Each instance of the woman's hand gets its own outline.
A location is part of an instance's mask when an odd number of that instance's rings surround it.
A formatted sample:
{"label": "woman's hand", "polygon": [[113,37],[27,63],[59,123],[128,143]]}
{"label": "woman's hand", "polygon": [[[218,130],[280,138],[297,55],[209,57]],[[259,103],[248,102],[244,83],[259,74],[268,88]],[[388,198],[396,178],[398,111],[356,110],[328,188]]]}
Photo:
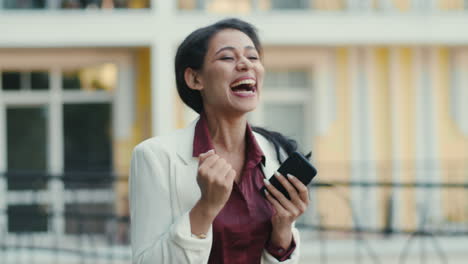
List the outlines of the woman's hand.
{"label": "woman's hand", "polygon": [[199,155],[199,164],[197,182],[201,191],[201,198],[195,205],[190,212],[191,233],[197,235],[206,234],[210,226],[229,198],[233,187],[233,183],[236,175],[235,171],[229,163],[214,152],[214,149]]}
{"label": "woman's hand", "polygon": [[236,175],[235,171],[229,163],[214,152],[214,149],[200,155],[197,181],[201,191],[201,195],[200,202],[204,204],[209,211],[217,215],[221,209],[222,209],[229,198],[233,187],[233,183]]}
{"label": "woman's hand", "polygon": [[282,175],[276,172],[275,176],[285,188],[288,192],[292,200],[288,200],[285,196],[266,180],[265,183],[267,189],[266,196],[269,202],[273,205],[274,211],[272,218],[272,224],[273,228],[271,236],[271,242],[275,245],[287,249],[292,241],[292,225],[294,221],[305,212],[309,204],[308,189],[303,183],[294,176],[288,175],[289,181]]}

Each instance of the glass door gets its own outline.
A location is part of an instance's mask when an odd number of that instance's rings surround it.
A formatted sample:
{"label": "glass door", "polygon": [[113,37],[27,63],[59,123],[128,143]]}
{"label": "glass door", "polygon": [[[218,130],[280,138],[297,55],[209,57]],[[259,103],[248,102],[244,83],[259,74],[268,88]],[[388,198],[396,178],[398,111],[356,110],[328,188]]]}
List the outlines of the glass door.
{"label": "glass door", "polygon": [[7,166],[6,176],[7,180],[7,188],[9,192],[9,203],[7,207],[8,221],[8,232],[17,233],[40,232],[48,232],[48,226],[49,204],[33,199],[26,199],[25,193],[29,193],[31,198],[47,189],[47,136],[48,110],[47,106],[9,106],[6,110]]}

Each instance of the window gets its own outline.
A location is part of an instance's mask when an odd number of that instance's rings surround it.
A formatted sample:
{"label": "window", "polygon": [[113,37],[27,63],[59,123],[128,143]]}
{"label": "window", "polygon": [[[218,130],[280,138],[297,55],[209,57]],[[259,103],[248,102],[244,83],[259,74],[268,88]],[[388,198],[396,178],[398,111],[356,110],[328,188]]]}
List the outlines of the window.
{"label": "window", "polygon": [[285,9],[301,9],[308,8],[308,6],[309,0],[290,0],[286,1],[282,0],[271,0],[271,6],[273,10],[278,9],[284,10]]}
{"label": "window", "polygon": [[299,146],[305,147],[305,129],[304,125],[305,117],[305,108],[303,104],[291,102],[292,103],[265,103],[263,109],[264,114],[265,126],[270,128],[274,130],[276,128],[283,134],[294,139],[298,142]]}
{"label": "window", "polygon": [[311,150],[311,143],[312,139],[311,128],[311,111],[310,107],[312,99],[311,94],[311,73],[306,69],[270,69],[266,71],[264,83],[262,103],[254,122],[268,129],[280,132],[280,133],[297,141],[300,150],[307,152]]}
{"label": "window", "polygon": [[111,177],[112,167],[112,143],[111,104],[107,103],[90,103],[86,104],[63,104],[64,128],[64,168],[66,175],[65,188],[70,189],[82,189],[110,187],[109,177]]}
{"label": "window", "polygon": [[[8,206],[8,231],[17,233],[32,232],[47,232],[48,228],[48,209],[47,205],[32,204],[30,205],[12,205]],[[30,219],[34,219],[33,221]]]}
{"label": "window", "polygon": [[3,90],[7,91],[30,90],[49,90],[49,74],[46,70],[28,71],[19,71],[11,70],[9,71],[7,70],[2,72],[2,86]]}
{"label": "window", "polygon": [[85,233],[96,234],[105,234],[107,226],[106,223],[110,220],[110,216],[113,212],[113,205],[106,203],[72,203],[70,204],[66,204],[65,208],[66,222],[65,232],[68,234],[81,234]]}
{"label": "window", "polygon": [[46,188],[46,181],[45,177],[47,169],[47,134],[48,110],[46,106],[32,107],[19,107],[15,106],[6,108],[7,150],[8,155],[7,158],[8,181],[7,182],[9,190],[23,190],[28,189],[37,190]]}
{"label": "window", "polygon": [[15,0],[4,0],[4,5],[2,6],[6,9],[41,9],[45,8],[46,4],[46,0],[25,0],[21,1]]}
{"label": "window", "polygon": [[116,115],[116,110],[129,109],[132,98],[127,91],[132,89],[131,56],[122,52],[101,52],[97,57],[95,52],[75,51],[67,56],[60,52],[50,52],[50,61],[43,61],[44,53],[32,51],[16,56],[25,56],[32,64],[19,68],[13,56],[0,53],[0,174],[6,173],[6,178],[0,177],[0,193],[6,193],[8,198],[0,200],[0,208],[5,208],[0,214],[0,223],[7,223],[6,236],[20,233],[34,233],[46,236],[62,236],[88,232],[103,234],[107,232],[110,219],[115,207],[113,149],[114,135],[117,127],[126,129],[121,123],[128,124],[132,123],[124,120],[132,116]]}

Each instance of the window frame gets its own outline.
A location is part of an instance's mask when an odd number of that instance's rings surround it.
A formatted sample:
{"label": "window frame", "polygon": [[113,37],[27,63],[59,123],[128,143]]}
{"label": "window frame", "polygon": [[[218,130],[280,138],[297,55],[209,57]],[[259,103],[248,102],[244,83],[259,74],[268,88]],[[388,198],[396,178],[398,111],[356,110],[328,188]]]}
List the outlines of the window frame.
{"label": "window frame", "polygon": [[[256,111],[254,123],[264,127],[266,118],[265,113],[265,104],[276,105],[298,105],[303,107],[304,111],[303,123],[304,125],[304,135],[303,142],[304,146],[301,146],[300,149],[307,151],[312,149],[313,121],[312,123],[313,109],[310,103],[312,99],[314,78],[310,78],[309,87],[302,87],[298,89],[291,90],[286,87],[278,87],[270,90],[265,86],[262,96],[263,97]],[[310,77],[310,70],[306,68],[303,69],[308,72]],[[270,128],[274,130],[276,128]]]}
{"label": "window frame", "polygon": [[[306,89],[294,89],[292,90],[287,87],[268,90],[268,88],[263,87],[261,94],[260,102],[256,110],[250,113],[250,120],[255,125],[264,126],[264,104],[268,102],[299,103],[303,105],[305,110],[304,123],[304,135],[311,135],[305,137],[303,149],[305,151],[314,149],[313,137],[326,133],[331,123],[336,117],[336,102],[333,79],[335,54],[335,48],[305,48],[303,51],[302,47],[264,47],[265,60],[264,65],[266,75],[270,69],[278,70],[291,69],[303,69],[308,72],[309,80],[309,87],[302,87]],[[273,57],[282,58],[288,58],[287,60],[277,59]]]}
{"label": "window frame", "polygon": [[[65,104],[109,103],[112,108],[111,114],[113,137],[112,142],[127,137],[130,133],[134,115],[133,99],[134,73],[133,57],[131,51],[127,49],[30,49],[26,50],[7,49],[0,52],[0,72],[4,69],[14,69],[19,71],[44,70],[49,70],[49,90],[3,91],[0,73],[0,173],[7,172],[6,123],[6,109],[11,106],[18,107],[45,106],[49,109],[47,121],[47,142],[48,146],[47,167],[47,173],[60,178],[64,173],[63,108]],[[115,203],[116,199],[113,187],[102,189],[65,189],[63,180],[59,178],[48,181],[46,189],[37,191],[29,190],[8,190],[5,177],[0,177],[0,211],[6,213],[0,214],[0,226],[8,226],[8,216],[6,211],[9,205],[45,204],[51,208],[52,216],[49,221],[47,232],[31,233],[24,234],[5,231],[5,239],[17,239],[23,236],[32,236],[45,242],[58,238],[75,241],[81,235],[65,234],[65,205],[69,203],[84,203],[88,202]],[[66,90],[62,89],[61,75],[64,70],[94,65],[102,63],[111,63],[116,64],[118,69],[117,84],[114,91],[100,91]],[[116,163],[111,170],[116,171]]]}

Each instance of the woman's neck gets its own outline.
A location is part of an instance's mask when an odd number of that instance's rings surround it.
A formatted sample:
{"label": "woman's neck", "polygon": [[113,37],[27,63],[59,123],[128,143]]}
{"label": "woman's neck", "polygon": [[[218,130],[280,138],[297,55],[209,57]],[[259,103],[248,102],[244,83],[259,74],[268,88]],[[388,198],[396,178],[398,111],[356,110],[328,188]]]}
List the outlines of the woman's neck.
{"label": "woman's neck", "polygon": [[208,128],[215,148],[221,148],[217,151],[222,151],[228,153],[242,153],[245,149],[245,134],[247,123],[247,119],[245,114],[233,116],[229,116],[213,111],[206,109],[205,112],[207,119]]}

